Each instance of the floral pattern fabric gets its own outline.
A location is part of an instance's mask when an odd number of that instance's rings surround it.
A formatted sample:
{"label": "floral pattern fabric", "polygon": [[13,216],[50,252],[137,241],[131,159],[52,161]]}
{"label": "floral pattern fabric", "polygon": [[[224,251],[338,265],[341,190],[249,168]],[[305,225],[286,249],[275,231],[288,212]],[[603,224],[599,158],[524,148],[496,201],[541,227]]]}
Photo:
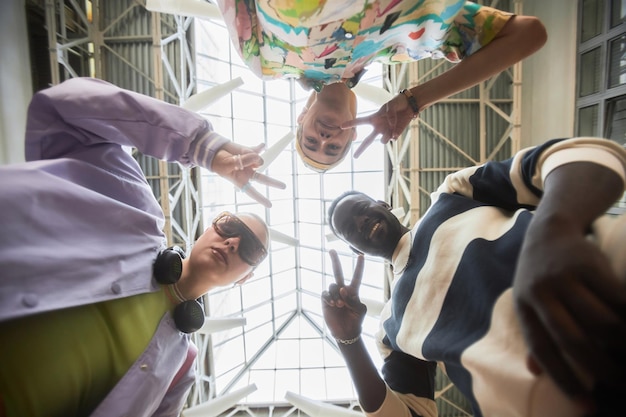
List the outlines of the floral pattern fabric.
{"label": "floral pattern fabric", "polygon": [[355,86],[364,69],[372,62],[395,63],[419,60],[424,58],[445,59],[451,62],[457,62],[470,55],[492,40],[508,20],[512,14],[464,0],[359,0],[345,1],[311,0],[217,0],[233,43],[243,60],[256,75],[263,79],[286,78],[292,77],[321,84],[343,81]]}

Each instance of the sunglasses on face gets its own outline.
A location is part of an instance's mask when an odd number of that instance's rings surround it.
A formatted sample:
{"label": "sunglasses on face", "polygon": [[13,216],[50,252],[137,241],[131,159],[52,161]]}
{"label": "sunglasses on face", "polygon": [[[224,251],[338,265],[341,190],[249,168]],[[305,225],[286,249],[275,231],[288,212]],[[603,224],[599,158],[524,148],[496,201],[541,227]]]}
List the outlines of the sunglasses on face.
{"label": "sunglasses on face", "polygon": [[223,212],[214,219],[212,224],[215,231],[223,238],[240,237],[238,249],[238,254],[244,262],[252,266],[257,266],[267,255],[267,250],[256,235],[244,222],[234,215],[228,212]]}

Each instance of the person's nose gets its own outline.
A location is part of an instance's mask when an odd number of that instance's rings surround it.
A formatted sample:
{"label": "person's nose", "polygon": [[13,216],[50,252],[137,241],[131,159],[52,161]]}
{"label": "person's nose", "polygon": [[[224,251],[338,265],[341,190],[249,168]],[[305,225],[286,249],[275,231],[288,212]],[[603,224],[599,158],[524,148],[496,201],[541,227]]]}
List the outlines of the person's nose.
{"label": "person's nose", "polygon": [[240,237],[236,236],[234,237],[229,237],[225,242],[229,252],[237,253],[240,242]]}
{"label": "person's nose", "polygon": [[321,138],[324,139],[328,139],[332,137],[333,137],[333,132],[329,130],[322,128],[320,128],[318,132]]}

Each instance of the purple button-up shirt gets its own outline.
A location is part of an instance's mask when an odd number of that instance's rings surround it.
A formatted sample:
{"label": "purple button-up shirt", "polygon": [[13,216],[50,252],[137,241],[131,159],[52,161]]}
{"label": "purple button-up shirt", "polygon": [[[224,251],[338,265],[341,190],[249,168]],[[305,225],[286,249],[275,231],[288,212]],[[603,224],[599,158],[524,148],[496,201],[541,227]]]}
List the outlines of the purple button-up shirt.
{"label": "purple button-up shirt", "polygon": [[[29,107],[25,149],[27,162],[0,167],[0,321],[53,310],[94,303],[155,291],[159,288],[152,278],[152,266],[158,252],[167,243],[163,232],[164,216],[138,164],[122,145],[135,147],[143,153],[161,159],[210,168],[215,153],[227,140],[214,132],[210,123],[199,115],[155,99],[122,89],[97,79],[75,78],[36,94]],[[187,335],[177,331],[168,312],[164,317],[145,351],[94,412],[93,416],[178,416],[193,378],[192,362],[196,351]]]}

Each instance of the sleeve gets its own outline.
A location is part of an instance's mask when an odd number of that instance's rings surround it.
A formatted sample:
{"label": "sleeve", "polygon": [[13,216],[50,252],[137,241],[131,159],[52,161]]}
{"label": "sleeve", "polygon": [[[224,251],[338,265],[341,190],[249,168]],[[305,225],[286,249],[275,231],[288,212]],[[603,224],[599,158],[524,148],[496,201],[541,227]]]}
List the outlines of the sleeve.
{"label": "sleeve", "polygon": [[521,208],[535,209],[542,196],[544,180],[553,170],[562,165],[574,162],[590,162],[602,165],[616,172],[624,180],[626,176],[626,149],[615,142],[607,139],[582,137],[570,139],[556,139],[539,146],[525,149],[517,153],[513,158],[500,162],[489,162],[481,166],[466,168],[446,177],[444,182],[431,197],[433,204],[442,193],[457,193],[481,202],[510,210]]}
{"label": "sleeve", "polygon": [[270,79],[275,77],[268,73],[266,68],[264,71],[261,60],[261,47],[264,41],[262,28],[258,20],[257,15],[256,1],[252,0],[217,0],[217,4],[224,20],[225,25],[228,30],[231,42],[243,61],[257,77]]}
{"label": "sleeve", "polygon": [[181,368],[171,383],[165,396],[161,402],[158,408],[151,417],[177,417],[183,408],[191,387],[195,381],[195,369],[194,365],[198,350],[194,343],[190,341],[186,359]]}
{"label": "sleeve", "polygon": [[512,16],[513,14],[486,6],[479,5],[473,2],[466,1],[460,12],[458,13],[450,30],[448,33],[444,42],[440,48],[448,61],[457,62],[476,52],[481,48],[491,42]]}
{"label": "sleeve", "polygon": [[135,147],[141,152],[156,158],[189,166],[198,165],[210,169],[214,155],[228,140],[213,131],[212,126],[207,120],[196,114],[174,105],[137,93],[122,89],[102,80],[90,78],[74,78],[36,93],[29,107],[25,147],[27,160],[51,159],[65,157],[85,157],[84,149],[106,144]]}
{"label": "sleeve", "polygon": [[369,417],[433,417],[437,416],[436,404],[434,400],[435,386],[436,363],[422,360],[398,351],[392,351],[385,359],[382,369],[383,378],[386,384],[387,390],[383,403],[379,409],[371,413],[365,413]]}

